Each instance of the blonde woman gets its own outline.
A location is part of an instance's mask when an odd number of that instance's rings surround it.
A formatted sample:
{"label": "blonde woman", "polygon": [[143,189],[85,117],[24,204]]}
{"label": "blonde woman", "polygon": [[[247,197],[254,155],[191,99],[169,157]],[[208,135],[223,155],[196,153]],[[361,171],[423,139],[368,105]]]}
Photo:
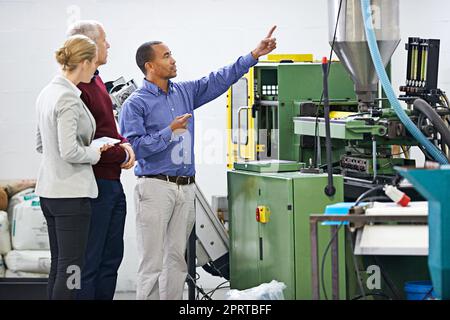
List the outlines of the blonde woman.
{"label": "blonde woman", "polygon": [[74,36],[67,39],[63,46],[56,51],[56,59],[62,70],[42,91],[37,100],[37,151],[43,154],[42,161],[37,180],[36,192],[40,197],[41,207],[47,221],[49,235],[51,256],[51,266],[48,284],[48,299],[75,299],[83,263],[91,213],[90,198],[96,198],[98,193],[92,166],[98,162],[101,155],[109,146],[99,148],[91,145],[96,127],[95,119],[80,98],[81,91],[77,88],[77,84],[90,82],[96,69],[97,51],[95,43],[85,36]]}

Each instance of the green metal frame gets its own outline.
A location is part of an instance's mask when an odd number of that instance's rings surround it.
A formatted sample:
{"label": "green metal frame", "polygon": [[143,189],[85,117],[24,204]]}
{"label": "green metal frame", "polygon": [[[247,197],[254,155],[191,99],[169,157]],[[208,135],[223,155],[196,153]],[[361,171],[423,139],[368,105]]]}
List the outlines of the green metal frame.
{"label": "green metal frame", "polygon": [[[349,121],[345,120],[331,120],[330,127],[331,137],[332,139],[351,140],[364,140],[366,135],[383,137],[386,133],[386,128],[381,125],[368,125],[364,120],[353,120]],[[294,132],[299,135],[315,136],[316,123],[315,118],[310,118],[298,117],[293,119],[295,128]],[[325,124],[323,120],[317,122],[318,134],[321,137],[325,137]]]}
{"label": "green metal frame", "polygon": [[[319,101],[321,97],[322,79],[322,67],[320,63],[310,64],[280,64],[278,67],[279,117],[278,121],[279,135],[279,149],[280,159],[303,161],[308,161],[299,149],[300,145],[300,136],[294,134],[294,124],[292,119],[298,116],[299,109],[298,104],[302,101],[306,102]],[[353,88],[353,83],[344,68],[340,63],[333,63],[329,75],[329,82],[333,84],[330,88],[330,98],[334,100],[349,101],[356,100]]]}

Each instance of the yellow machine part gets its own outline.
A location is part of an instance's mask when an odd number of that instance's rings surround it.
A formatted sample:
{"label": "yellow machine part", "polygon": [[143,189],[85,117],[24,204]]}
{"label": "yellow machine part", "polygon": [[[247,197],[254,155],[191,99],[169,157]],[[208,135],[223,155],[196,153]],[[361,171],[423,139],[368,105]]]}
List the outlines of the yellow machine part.
{"label": "yellow machine part", "polygon": [[270,216],[270,210],[268,207],[264,206],[258,206],[259,220],[260,223],[265,224],[269,222]]}
{"label": "yellow machine part", "polygon": [[339,119],[346,118],[350,116],[356,114],[352,112],[335,111],[331,111],[330,114],[330,118],[333,119]]}
{"label": "yellow machine part", "polygon": [[257,144],[256,147],[256,151],[259,152],[265,152],[265,147],[267,147],[263,144]]}
{"label": "yellow machine part", "polygon": [[314,60],[313,54],[269,54],[267,57],[267,61],[272,62],[288,61],[297,62],[313,62]]}
{"label": "yellow machine part", "polygon": [[233,130],[238,130],[238,128],[232,128],[232,114],[233,110],[232,105],[232,89],[230,88],[227,93],[227,169],[233,169],[233,163],[244,159],[238,159],[238,148],[239,146],[241,156],[245,158],[245,160],[255,160],[256,158],[255,134],[254,125],[254,120],[252,116],[252,107],[254,103],[254,68],[251,68],[248,73],[244,77],[248,82],[247,90],[248,96],[247,106],[250,108],[247,111],[247,117],[248,121],[247,126],[248,130],[247,131],[248,141],[246,145],[239,145],[233,142]]}

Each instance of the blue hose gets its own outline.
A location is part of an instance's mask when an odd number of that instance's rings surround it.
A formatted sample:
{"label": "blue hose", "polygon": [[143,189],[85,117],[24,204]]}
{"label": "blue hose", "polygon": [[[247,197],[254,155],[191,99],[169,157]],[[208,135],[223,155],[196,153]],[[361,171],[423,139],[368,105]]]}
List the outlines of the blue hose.
{"label": "blue hose", "polygon": [[362,13],[365,27],[365,31],[370,52],[374,65],[381,83],[386,94],[393,108],[400,120],[411,134],[424,148],[435,160],[441,164],[448,164],[449,162],[443,153],[434,145],[428,140],[411,120],[401,106],[394,92],[391,84],[384,67],[381,57],[372,23],[372,18],[370,4],[370,0],[361,0]]}

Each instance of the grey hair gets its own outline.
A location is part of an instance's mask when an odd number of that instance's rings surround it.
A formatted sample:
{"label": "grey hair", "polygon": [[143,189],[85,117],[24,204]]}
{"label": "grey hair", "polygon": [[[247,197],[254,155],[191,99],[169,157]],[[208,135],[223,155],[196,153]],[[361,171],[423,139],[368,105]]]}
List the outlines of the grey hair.
{"label": "grey hair", "polygon": [[66,33],[68,37],[75,35],[84,35],[93,40],[93,41],[97,41],[97,40],[100,36],[100,32],[99,28],[103,28],[103,26],[100,22],[93,20],[80,20],[71,25],[68,29]]}

